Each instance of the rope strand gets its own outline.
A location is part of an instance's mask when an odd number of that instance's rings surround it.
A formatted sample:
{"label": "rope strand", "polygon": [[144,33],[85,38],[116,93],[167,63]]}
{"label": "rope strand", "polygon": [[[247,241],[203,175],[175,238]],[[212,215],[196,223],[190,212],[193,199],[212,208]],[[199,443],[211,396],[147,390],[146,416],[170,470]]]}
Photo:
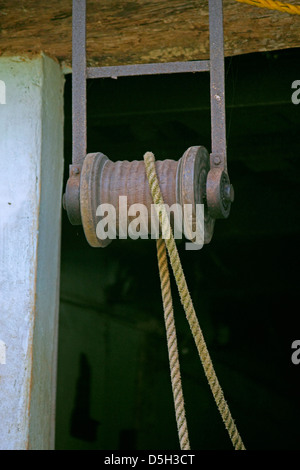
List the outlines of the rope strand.
{"label": "rope strand", "polygon": [[178,433],[181,450],[190,450],[190,445],[189,441],[182,388],[178,350],[172,299],[171,293],[171,289],[166,248],[165,244],[161,237],[157,241],[157,251],[158,263],[161,286],[166,331],[167,335],[167,342],[169,358],[171,379],[175,410]]}
{"label": "rope strand", "polygon": [[236,450],[246,450],[230,412],[229,407],[224,397],[223,392],[218,380],[200,327],[188,289],[176,245],[172,232],[168,216],[160,190],[155,167],[155,158],[152,152],[147,152],[144,157],[146,172],[151,192],[162,230],[162,237],[165,241],[169,256],[170,262],[176,281],[181,301],[185,311],[187,319],[195,341],[200,359],[211,390],[220,413],[233,445]]}

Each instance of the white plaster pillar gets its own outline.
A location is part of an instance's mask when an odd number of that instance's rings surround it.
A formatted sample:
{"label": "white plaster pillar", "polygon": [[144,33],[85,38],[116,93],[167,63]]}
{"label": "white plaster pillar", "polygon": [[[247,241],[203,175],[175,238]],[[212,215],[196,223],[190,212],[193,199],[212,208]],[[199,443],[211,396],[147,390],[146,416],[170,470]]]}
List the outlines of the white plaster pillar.
{"label": "white plaster pillar", "polygon": [[0,449],[51,449],[54,445],[54,432],[57,343],[60,249],[62,177],[63,173],[63,93],[64,79],[60,66],[52,59],[42,54],[33,58],[17,57],[0,57],[0,79],[2,83],[2,94],[0,104],[0,347]]}

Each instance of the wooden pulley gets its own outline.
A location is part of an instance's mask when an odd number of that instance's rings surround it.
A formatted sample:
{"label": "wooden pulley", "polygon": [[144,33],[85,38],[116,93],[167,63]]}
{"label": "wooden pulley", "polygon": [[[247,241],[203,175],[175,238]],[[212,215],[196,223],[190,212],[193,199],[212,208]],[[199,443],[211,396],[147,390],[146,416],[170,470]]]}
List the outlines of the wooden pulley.
{"label": "wooden pulley", "polygon": [[[202,146],[190,147],[178,161],[170,160],[156,161],[156,169],[164,202],[169,206],[176,204],[183,208],[191,206],[191,213],[186,217],[184,211],[184,220],[189,219],[185,233],[186,238],[193,241],[194,231],[198,228],[197,208],[202,205],[203,209],[202,225],[203,243],[209,243],[213,233],[215,219],[228,218],[234,196],[227,169],[225,109],[223,20],[222,0],[209,0],[210,60],[107,67],[87,67],[86,58],[86,0],[73,0],[72,71],[73,146],[72,163],[64,197],[64,206],[73,225],[82,225],[89,244],[94,247],[105,246],[115,237],[124,238],[122,233],[128,229],[132,215],[124,218],[120,212],[119,198],[126,198],[127,208],[140,204],[147,209],[147,215],[140,220],[148,229],[147,236],[150,232],[151,212],[150,208],[152,201],[143,161],[123,161],[113,162],[100,152],[86,155],[87,141],[86,116],[86,80],[113,77],[165,74],[165,73],[210,72],[211,123],[211,154]],[[103,215],[98,208],[106,204],[115,209],[115,232],[105,238],[97,233],[98,221]]]}
{"label": "wooden pulley", "polygon": [[[86,238],[90,245],[94,247],[105,247],[111,242],[111,238],[100,239],[97,233],[97,225],[100,219],[101,207],[104,209],[111,205],[115,212],[116,238],[120,236],[121,224],[126,216],[125,232],[134,217],[128,212],[130,207],[145,206],[146,220],[141,222],[148,227],[148,234],[152,233],[151,227],[153,211],[151,207],[153,203],[146,175],[144,161],[120,161],[114,162],[102,153],[92,153],[87,155],[82,166],[79,186],[80,198],[80,208],[81,220]],[[182,208],[183,220],[185,216],[185,211],[189,209],[192,219],[192,223],[190,227],[190,233],[182,227],[182,231],[187,239],[191,240],[197,224],[197,206],[201,205],[204,212],[204,243],[209,243],[213,234],[214,220],[207,209],[206,198],[206,182],[209,169],[209,154],[203,146],[195,146],[188,149],[178,161],[168,159],[161,161],[156,161],[156,169],[164,203],[170,208],[175,204]],[[171,224],[174,229],[174,222],[171,217]]]}

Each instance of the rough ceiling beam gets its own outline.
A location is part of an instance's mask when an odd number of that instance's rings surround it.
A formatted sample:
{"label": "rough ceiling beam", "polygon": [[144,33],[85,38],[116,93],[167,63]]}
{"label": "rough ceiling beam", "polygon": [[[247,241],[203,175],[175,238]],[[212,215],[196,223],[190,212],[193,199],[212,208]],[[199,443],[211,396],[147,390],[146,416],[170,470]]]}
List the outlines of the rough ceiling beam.
{"label": "rough ceiling beam", "polygon": [[[115,0],[87,0],[87,54],[89,66],[109,66],[144,63],[207,59],[209,48],[208,25],[208,8],[206,0],[174,0],[170,2],[158,0],[133,0],[129,1]],[[0,5],[0,54],[33,54],[42,50],[49,55],[57,58],[68,66],[71,65],[71,30],[72,4],[71,0],[54,0],[50,2],[45,0],[27,0],[23,2],[13,2],[9,0],[3,0]],[[224,0],[225,55],[229,56],[246,53],[300,47],[299,29],[300,25],[300,17],[238,3],[234,0]]]}

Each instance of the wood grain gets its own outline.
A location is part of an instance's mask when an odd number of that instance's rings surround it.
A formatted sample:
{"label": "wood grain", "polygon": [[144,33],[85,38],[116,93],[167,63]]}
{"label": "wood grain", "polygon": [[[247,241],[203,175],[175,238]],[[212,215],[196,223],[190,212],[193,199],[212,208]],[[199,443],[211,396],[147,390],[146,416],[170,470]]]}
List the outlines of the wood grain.
{"label": "wood grain", "polygon": [[[154,0],[133,0],[129,1],[115,0],[87,0],[87,48],[88,64],[92,66],[191,60],[208,58],[209,45],[208,22],[208,9],[206,0],[174,0],[170,1]],[[72,15],[72,0],[2,0],[0,4],[0,55],[22,54],[34,54],[41,51],[70,65],[72,48],[71,39]],[[224,0],[224,11],[225,56],[261,51],[268,51],[300,46],[300,17],[238,3],[234,0]]]}

